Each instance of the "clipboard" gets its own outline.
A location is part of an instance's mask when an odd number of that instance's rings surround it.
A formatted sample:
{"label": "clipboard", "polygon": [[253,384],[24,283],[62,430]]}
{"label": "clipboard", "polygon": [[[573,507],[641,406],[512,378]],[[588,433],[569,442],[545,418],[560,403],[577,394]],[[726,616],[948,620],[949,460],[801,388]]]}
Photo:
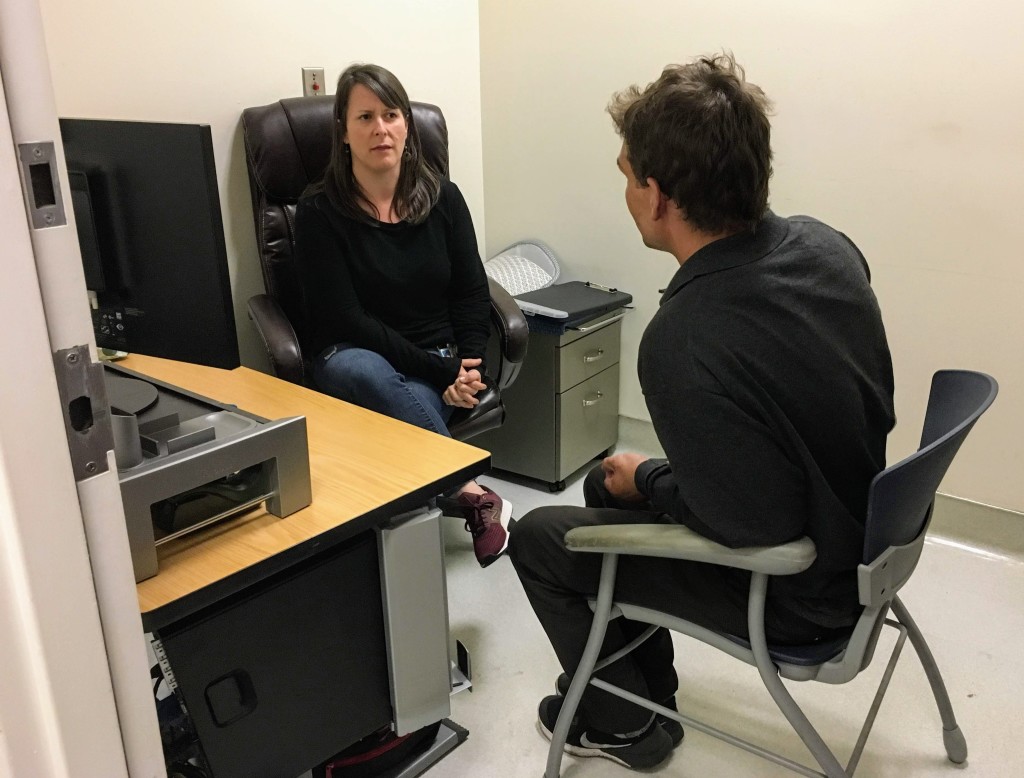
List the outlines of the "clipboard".
{"label": "clipboard", "polygon": [[585,320],[614,309],[626,306],[632,302],[632,296],[615,288],[610,288],[589,282],[574,281],[552,285],[513,297],[521,309],[526,315],[542,316],[557,320]]}

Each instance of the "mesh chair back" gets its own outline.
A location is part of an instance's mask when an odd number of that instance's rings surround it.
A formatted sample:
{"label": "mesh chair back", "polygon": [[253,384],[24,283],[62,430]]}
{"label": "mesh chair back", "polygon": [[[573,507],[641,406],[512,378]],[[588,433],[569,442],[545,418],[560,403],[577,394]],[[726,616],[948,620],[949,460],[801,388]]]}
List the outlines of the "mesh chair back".
{"label": "mesh chair back", "polygon": [[[267,294],[276,299],[297,333],[300,343],[304,342],[304,302],[293,259],[295,210],[298,200],[307,187],[321,178],[329,160],[334,126],[334,100],[322,97],[285,98],[269,105],[245,109],[242,116],[243,131],[259,257]],[[447,176],[448,166],[448,134],[444,117],[438,106],[413,102],[413,122],[418,130],[426,162]]]}
{"label": "mesh chair back", "polygon": [[868,564],[889,547],[906,545],[918,536],[930,518],[936,492],[949,466],[963,441],[977,420],[993,402],[998,390],[996,381],[989,375],[968,371],[951,370],[938,372],[933,376],[920,450],[880,473],[872,481],[865,527],[864,562]]}

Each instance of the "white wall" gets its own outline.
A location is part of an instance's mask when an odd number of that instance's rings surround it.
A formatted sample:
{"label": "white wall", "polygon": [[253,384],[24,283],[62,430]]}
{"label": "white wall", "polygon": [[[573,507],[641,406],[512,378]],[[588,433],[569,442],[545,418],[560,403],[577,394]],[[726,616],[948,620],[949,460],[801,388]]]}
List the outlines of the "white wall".
{"label": "white wall", "polygon": [[[1024,6],[1009,0],[980,0],[974,3],[869,0],[835,3],[795,0],[705,3],[652,0],[641,4],[611,0],[571,0],[563,2],[480,0],[482,106],[488,253],[531,235],[551,244],[571,278],[590,279],[630,290],[638,304],[624,330],[624,362],[633,362],[642,330],[657,308],[658,293],[676,269],[673,258],[644,249],[622,202],[623,180],[613,164],[620,143],[604,109],[613,90],[655,79],[664,64],[728,47],[775,102],[773,208],[779,214],[810,213],[849,233],[869,258],[889,335],[896,370],[898,427],[889,441],[890,462],[916,448],[931,373],[938,368],[959,367],[987,370],[1001,382],[1001,397],[965,446],[944,484],[944,492],[1024,512],[1023,442],[1024,423],[1024,270],[1022,266],[1024,179],[1024,56],[1018,36],[1024,27]],[[649,420],[632,366],[623,371],[622,413]]]}
{"label": "white wall", "polygon": [[[626,320],[624,345],[627,363],[674,267],[671,258],[643,249],[621,201],[622,183],[613,163],[619,145],[604,108],[613,90],[654,79],[664,64],[728,46],[775,101],[773,207],[781,214],[804,212],[823,218],[851,235],[870,258],[896,365],[898,427],[890,442],[890,459],[909,452],[916,443],[930,372],[944,366],[987,369],[1001,381],[1002,395],[956,462],[944,488],[955,495],[1024,511],[1021,430],[1024,419],[1021,300],[1024,280],[1017,253],[1024,226],[1013,210],[1024,194],[1024,61],[1015,32],[1023,27],[1024,8],[1008,1],[824,3],[799,0],[721,4],[610,0],[518,1],[484,0],[398,1],[383,9],[316,0],[285,4],[256,0],[213,3],[41,0],[60,114],[88,117],[200,122],[212,124],[243,361],[260,366],[261,357],[243,305],[262,285],[256,259],[239,125],[241,109],[299,93],[301,66],[323,65],[330,83],[351,60],[376,61],[396,71],[413,97],[442,105],[451,131],[453,177],[465,191],[482,240],[487,201],[486,254],[522,237],[541,237],[559,253],[569,278],[587,278],[627,288],[636,297],[637,311]],[[622,412],[638,418],[648,417],[633,371],[623,370]]]}
{"label": "white wall", "polygon": [[452,176],[465,193],[482,242],[484,224],[480,116],[478,10],[476,0],[396,0],[385,6],[313,0],[286,3],[263,0],[177,0],[80,2],[75,0],[41,0],[59,116],[204,123],[212,127],[242,363],[265,367],[258,339],[244,311],[247,298],[264,290],[256,250],[240,123],[241,110],[301,94],[301,67],[322,65],[330,94],[342,69],[354,61],[376,62],[395,72],[413,99],[436,103],[443,109],[449,126]]}

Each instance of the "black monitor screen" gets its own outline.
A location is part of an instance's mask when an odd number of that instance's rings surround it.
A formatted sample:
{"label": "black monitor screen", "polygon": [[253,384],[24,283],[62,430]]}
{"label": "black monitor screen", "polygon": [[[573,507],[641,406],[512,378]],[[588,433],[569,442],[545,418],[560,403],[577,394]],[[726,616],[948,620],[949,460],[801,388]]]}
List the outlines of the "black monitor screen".
{"label": "black monitor screen", "polygon": [[92,311],[97,346],[224,368],[238,367],[239,357],[211,135],[208,125],[69,119],[59,120],[87,286],[94,293],[98,306]]}

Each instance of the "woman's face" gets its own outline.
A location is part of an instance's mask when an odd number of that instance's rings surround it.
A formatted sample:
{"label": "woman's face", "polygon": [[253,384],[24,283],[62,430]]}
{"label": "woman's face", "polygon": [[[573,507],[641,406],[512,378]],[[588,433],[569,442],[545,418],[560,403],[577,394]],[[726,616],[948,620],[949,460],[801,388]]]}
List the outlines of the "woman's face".
{"label": "woman's face", "polygon": [[343,141],[349,145],[354,174],[369,173],[378,174],[388,172],[400,166],[408,132],[406,119],[400,109],[387,107],[371,90],[361,84],[355,84],[349,95]]}

